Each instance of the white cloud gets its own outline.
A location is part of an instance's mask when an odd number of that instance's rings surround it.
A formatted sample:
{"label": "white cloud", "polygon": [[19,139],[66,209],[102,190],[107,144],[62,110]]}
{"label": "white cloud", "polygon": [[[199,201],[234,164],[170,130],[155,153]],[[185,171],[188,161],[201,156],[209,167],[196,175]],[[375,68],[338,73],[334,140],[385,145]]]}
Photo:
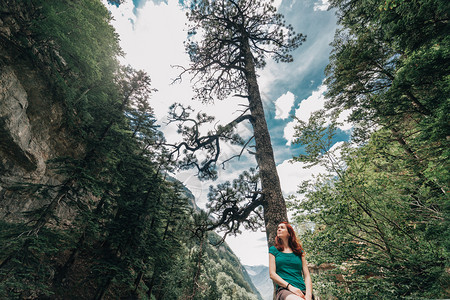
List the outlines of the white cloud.
{"label": "white cloud", "polygon": [[320,1],[314,4],[314,11],[326,11],[328,8],[330,4],[328,0],[320,0]]}
{"label": "white cloud", "polygon": [[287,196],[294,194],[297,190],[298,185],[303,181],[310,179],[315,176],[321,173],[326,173],[325,167],[318,165],[314,166],[310,168],[305,168],[304,164],[300,162],[296,162],[292,163],[286,160],[277,166],[277,170],[279,175],[281,185],[284,195]]}
{"label": "white cloud", "polygon": [[288,91],[277,99],[275,102],[276,112],[275,119],[285,119],[289,117],[289,113],[291,109],[294,104],[295,98],[294,94],[289,91]]}
{"label": "white cloud", "polygon": [[168,86],[180,71],[171,67],[173,65],[188,65],[189,59],[184,50],[183,42],[186,37],[185,25],[186,17],[176,0],[171,0],[165,3],[156,4],[152,1],[146,1],[142,7],[134,8],[131,0],[117,7],[112,5],[108,7],[114,18],[113,24],[120,37],[120,44],[126,55],[122,63],[129,64],[135,68],[144,70],[150,75],[152,82],[152,87],[158,90],[152,97],[150,101],[158,119],[167,115],[168,107],[182,97],[191,99],[192,91],[188,81],[178,85]]}
{"label": "white cloud", "polygon": [[[171,66],[178,65],[187,67],[190,62],[183,43],[187,39],[186,15],[176,0],[171,0],[157,4],[152,1],[146,1],[144,5],[138,8],[133,7],[132,0],[118,6],[108,6],[114,18],[113,24],[120,37],[120,44],[126,55],[122,62],[130,65],[137,69],[143,69],[150,75],[152,82],[152,87],[157,89],[150,99],[151,105],[155,112],[156,118],[169,142],[176,142],[180,139],[175,126],[166,124],[169,106],[176,102],[191,106],[195,110],[195,114],[200,111],[208,114],[217,116],[216,121],[220,124],[226,123],[239,116],[240,105],[245,101],[241,98],[232,98],[206,105],[198,101],[192,101],[193,93],[189,75],[184,76],[182,82],[171,84],[173,80],[180,74],[180,69]],[[215,124],[214,122],[208,129],[212,129]]]}
{"label": "white cloud", "polygon": [[[320,58],[328,55],[328,45],[331,40],[331,35],[324,34],[324,35],[317,39],[310,44],[308,40],[301,48],[301,64],[298,57],[290,64],[276,63],[273,59],[268,59],[265,68],[257,71],[258,75],[258,83],[262,94],[272,91],[277,91],[279,85],[288,82],[301,82],[310,73],[312,69],[317,68],[318,63],[321,63]],[[273,99],[263,97],[264,102],[273,102]],[[291,89],[295,89],[295,85],[292,85]]]}
{"label": "white cloud", "polygon": [[292,140],[294,139],[295,129],[296,121],[292,121],[287,124],[284,129],[284,135],[283,135],[286,140],[287,140],[286,145],[289,146],[292,144]]}
{"label": "white cloud", "polygon": [[295,112],[295,116],[302,121],[307,122],[312,113],[316,111],[324,108],[325,99],[324,94],[328,88],[323,84],[318,87],[318,89],[312,92],[311,96],[301,101],[298,107]]}
{"label": "white cloud", "polygon": [[342,130],[347,131],[352,129],[353,125],[345,120],[350,116],[351,112],[351,110],[343,110],[345,111],[341,112],[337,120],[337,122],[343,124],[339,126],[338,127]]}
{"label": "white cloud", "polygon": [[341,146],[342,147],[344,143],[344,142],[341,141],[334,144],[328,151],[328,152],[332,153],[333,156],[336,157],[336,161],[337,161],[341,158],[342,152]]}
{"label": "white cloud", "polygon": [[[330,43],[333,39],[336,26],[336,19],[332,12],[327,12],[329,18],[324,18],[323,14],[315,14],[311,7],[306,11],[307,1],[296,1],[302,3],[293,8],[295,1],[290,1],[291,9],[284,12],[286,18],[286,22],[292,24],[296,32],[301,32],[308,35],[306,41],[296,50],[292,53],[294,57],[294,62],[289,64],[281,63],[277,63],[271,59],[267,59],[267,63],[264,69],[258,71],[258,81],[261,92],[270,92],[277,91],[280,86],[288,84],[288,89],[293,90],[306,78],[310,80],[312,71],[322,67],[327,63],[331,48]],[[301,5],[304,12],[296,11]]]}
{"label": "white cloud", "polygon": [[282,0],[274,0],[272,4],[273,6],[277,8],[277,10],[279,9],[282,3]]}
{"label": "white cloud", "polygon": [[[295,116],[301,121],[308,122],[309,119],[312,113],[318,110],[323,109],[325,101],[324,94],[326,90],[326,86],[322,84],[317,90],[312,92],[311,96],[301,101],[298,107],[295,112]],[[294,120],[294,121],[288,123],[284,130],[284,137],[287,141],[287,145],[291,145],[295,132],[294,127],[298,121]]]}
{"label": "white cloud", "polygon": [[[301,101],[298,108],[295,111],[295,117],[302,121],[307,122],[313,112],[323,109],[326,100],[324,94],[327,89],[326,85],[322,84],[318,88],[317,90],[313,91],[311,95],[307,98]],[[284,137],[287,141],[286,145],[291,145],[295,132],[294,128],[297,122],[298,121],[294,120],[286,125],[284,129]],[[345,121],[352,111],[348,110],[344,110],[338,117],[337,121],[342,124],[337,127],[345,131],[351,129],[353,125]],[[325,125],[329,125],[332,120],[328,119]]]}

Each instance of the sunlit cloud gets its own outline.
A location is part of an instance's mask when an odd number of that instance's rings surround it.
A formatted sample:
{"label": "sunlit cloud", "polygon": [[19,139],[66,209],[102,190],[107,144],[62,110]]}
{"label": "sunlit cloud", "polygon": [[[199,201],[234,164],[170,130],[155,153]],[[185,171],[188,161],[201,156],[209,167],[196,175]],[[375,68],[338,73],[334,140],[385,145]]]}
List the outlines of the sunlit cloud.
{"label": "sunlit cloud", "polygon": [[[313,91],[311,95],[307,98],[301,101],[298,108],[295,111],[295,117],[302,121],[307,123],[312,113],[318,110],[323,109],[325,101],[324,94],[326,90],[326,85],[322,85],[315,91]],[[292,139],[293,141],[295,131],[294,128],[297,122],[298,121],[293,121],[288,123],[284,130],[284,137],[287,141],[287,145],[291,145]]]}
{"label": "sunlit cloud", "polygon": [[152,1],[147,1],[138,8],[132,7],[132,1],[126,2],[118,7],[114,6],[108,7],[114,18],[113,24],[120,36],[120,45],[126,54],[123,63],[128,64],[137,69],[145,70],[152,79],[152,87],[158,90],[152,97],[151,104],[157,117],[166,116],[170,105],[181,98],[192,98],[192,89],[189,84],[189,80],[178,85],[169,85],[178,75],[180,71],[171,66],[176,65],[188,65],[189,59],[184,50],[183,42],[186,37],[185,24],[186,18],[177,1],[171,0],[165,3],[156,4]]}
{"label": "sunlit cloud", "polygon": [[239,258],[242,264],[247,265],[264,265],[268,266],[269,260],[268,254],[268,250],[266,238],[266,233],[261,231],[257,231],[255,232],[245,232],[245,234],[241,234],[236,236],[228,236],[226,240],[228,244]]}
{"label": "sunlit cloud", "polygon": [[279,9],[280,5],[281,7],[282,1],[283,0],[274,0],[272,4],[272,5],[278,9]]}
{"label": "sunlit cloud", "polygon": [[195,114],[200,111],[210,115],[216,115],[216,121],[205,127],[204,131],[211,130],[217,124],[225,124],[238,116],[244,100],[240,98],[232,98],[205,105],[199,101],[192,101],[194,94],[189,74],[185,74],[181,80],[173,84],[173,80],[179,76],[181,69],[173,66],[189,66],[190,61],[183,44],[187,37],[186,15],[176,0],[171,0],[157,4],[152,1],[147,1],[137,8],[133,6],[131,1],[117,6],[107,6],[114,18],[113,24],[119,34],[121,46],[126,54],[122,63],[129,64],[135,68],[144,70],[150,75],[152,82],[152,87],[157,89],[150,99],[151,105],[155,112],[156,118],[168,141],[174,143],[181,138],[176,131],[176,126],[167,124],[167,117],[170,106],[175,102],[190,106],[195,110]]}
{"label": "sunlit cloud", "polygon": [[295,98],[294,94],[293,94],[289,91],[288,91],[277,99],[275,102],[276,112],[275,119],[285,119],[289,117],[289,114],[294,104]]}
{"label": "sunlit cloud", "polygon": [[353,124],[347,121],[347,120],[351,113],[351,110],[346,110],[342,111],[336,121],[341,125],[337,126],[342,130],[347,131],[351,130],[353,128]]}
{"label": "sunlit cloud", "polygon": [[287,160],[277,166],[277,168],[280,179],[282,190],[285,197],[296,193],[298,189],[298,185],[302,182],[309,179],[322,173],[326,173],[325,167],[318,165],[314,166],[310,168],[305,168],[305,164],[301,162],[294,162],[292,163],[288,160]]}
{"label": "sunlit cloud", "polygon": [[326,85],[320,85],[317,90],[313,91],[311,95],[306,99],[300,102],[299,107],[295,110],[295,115],[298,119],[302,121],[307,122],[312,113],[320,109],[324,109],[325,99],[324,94],[327,89]]}
{"label": "sunlit cloud", "polygon": [[330,4],[328,0],[320,0],[314,4],[314,11],[324,11],[328,10]]}
{"label": "sunlit cloud", "polygon": [[[303,100],[299,103],[299,107],[295,111],[295,117],[299,120],[307,123],[311,115],[315,112],[319,110],[324,109],[324,105],[326,100],[324,94],[327,90],[326,85],[322,84],[307,98]],[[351,112],[350,110],[346,110],[341,112],[337,120],[335,120],[339,123],[338,128],[345,131],[352,129],[352,125],[346,121]],[[286,125],[284,131],[284,137],[287,141],[286,145],[291,145],[295,132],[295,127],[298,121],[293,120]],[[331,124],[331,119],[328,118],[325,126]]]}
{"label": "sunlit cloud", "polygon": [[287,142],[286,143],[287,147],[288,146],[292,145],[292,142],[294,138],[295,132],[296,121],[291,121],[285,126],[284,131],[284,135],[283,135]]}

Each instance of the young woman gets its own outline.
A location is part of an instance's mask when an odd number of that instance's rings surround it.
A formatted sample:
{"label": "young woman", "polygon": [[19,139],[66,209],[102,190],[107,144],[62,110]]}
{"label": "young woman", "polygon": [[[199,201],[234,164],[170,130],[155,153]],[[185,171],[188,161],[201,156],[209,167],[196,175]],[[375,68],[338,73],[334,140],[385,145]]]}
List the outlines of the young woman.
{"label": "young woman", "polygon": [[275,241],[275,246],[269,247],[269,269],[270,277],[276,285],[276,300],[310,300],[314,299],[312,292],[312,283],[303,248],[298,241],[292,226],[285,222],[278,224],[277,234]]}

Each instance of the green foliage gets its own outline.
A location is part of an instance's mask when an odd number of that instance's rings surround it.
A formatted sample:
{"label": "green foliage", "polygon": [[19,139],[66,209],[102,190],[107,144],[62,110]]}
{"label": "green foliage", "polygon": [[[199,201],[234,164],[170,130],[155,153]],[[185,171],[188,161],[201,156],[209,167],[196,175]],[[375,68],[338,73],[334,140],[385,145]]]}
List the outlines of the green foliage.
{"label": "green foliage", "polygon": [[237,299],[254,300],[258,299],[250,287],[248,282],[244,279],[242,270],[239,268],[240,264],[238,258],[234,255],[229,247],[225,243],[218,246],[214,246],[222,239],[216,234],[213,232],[207,234],[207,242],[202,249],[203,253],[203,263],[202,274],[197,283],[200,287],[193,299],[203,300],[216,299]]}
{"label": "green foliage", "polygon": [[35,298],[39,296],[49,296],[54,294],[51,284],[51,280],[54,265],[54,261],[48,261],[49,256],[55,258],[59,253],[72,245],[73,241],[68,233],[58,230],[53,230],[47,229],[43,230],[39,236],[28,235],[30,227],[24,224],[11,224],[0,221],[0,239],[1,243],[0,252],[0,259],[1,263],[0,272],[0,298],[8,299],[29,298]]}
{"label": "green foliage", "polygon": [[115,60],[117,54],[121,54],[118,44],[118,38],[112,26],[109,24],[110,16],[107,10],[100,1],[79,1],[75,3],[68,1],[33,1],[34,5],[40,7],[41,11],[42,17],[34,21],[30,28],[35,32],[37,41],[45,41],[56,46],[55,47],[62,59],[61,63],[65,62],[65,68],[81,81],[89,86],[94,83],[98,82],[113,71],[117,64]]}
{"label": "green foliage", "polygon": [[306,198],[301,202],[293,202],[293,206],[297,211],[296,221],[301,223],[307,220],[314,222],[315,230],[306,234],[303,238],[306,247],[312,254],[312,261],[318,264],[325,263],[333,263],[336,267],[324,280],[329,281],[337,278],[335,295],[343,299],[368,298],[372,297],[386,299],[424,295],[428,297],[441,297],[445,295],[445,287],[448,283],[449,278],[445,270],[448,264],[448,240],[449,232],[445,209],[446,196],[435,192],[425,184],[418,184],[421,180],[415,174],[409,161],[397,158],[403,154],[400,146],[389,140],[389,134],[380,130],[367,145],[358,149],[348,149],[343,159],[346,169],[328,176],[322,176],[313,184],[303,190]]}
{"label": "green foliage", "polygon": [[[312,116],[309,122],[298,122],[295,142],[306,145],[305,152],[293,160],[324,165],[329,173],[316,178],[315,182],[302,184],[299,191],[303,196],[301,201],[293,199],[290,205],[297,213],[296,222],[313,222],[313,230],[306,231],[304,238],[305,248],[310,249],[314,263],[332,263],[335,268],[316,277],[321,294],[336,296],[340,299],[393,299],[425,297],[430,298],[448,297],[449,238],[450,232],[448,188],[449,177],[448,104],[449,39],[447,34],[449,1],[351,1],[335,0],[330,3],[338,9],[339,22],[343,27],[336,33],[327,73],[327,112],[320,112]],[[334,115],[344,109],[350,109],[352,113],[349,120],[355,124],[352,141],[332,148],[330,143],[336,126],[333,121],[328,127],[325,121],[326,115]]]}
{"label": "green foliage", "polygon": [[392,9],[396,7],[402,2],[405,0],[386,0],[385,3],[380,5],[378,9],[381,11],[384,10]]}
{"label": "green foliage", "polygon": [[313,222],[313,230],[306,231],[303,240],[315,263],[333,263],[334,269],[318,276],[320,292],[343,299],[386,299],[416,297],[448,297],[449,232],[448,165],[448,61],[449,38],[444,32],[449,4],[445,1],[337,1],[330,1],[338,9],[339,21],[343,27],[338,31],[333,44],[334,48],[327,71],[328,97],[328,114],[334,115],[343,109],[350,109],[352,113],[350,119],[356,126],[353,135],[353,142],[359,142],[359,146],[350,143],[331,148],[331,140],[337,125],[326,125],[325,119],[327,112],[320,112],[312,116],[309,122],[298,122],[295,142],[306,145],[305,152],[293,159],[311,164],[321,164],[327,168],[328,174],[317,177],[314,183],[305,183],[299,188],[305,199],[292,201],[291,206],[297,213],[296,222]]}
{"label": "green foliage", "polygon": [[[69,1],[55,1],[29,0],[21,3],[21,8],[27,12],[19,11],[18,14],[25,13],[33,17],[29,20],[22,20],[21,27],[16,40],[26,40],[20,44],[31,58],[47,79],[56,99],[60,99],[65,107],[65,119],[69,128],[82,139],[94,135],[91,130],[97,124],[102,125],[103,118],[99,115],[118,104],[118,93],[115,78],[118,67],[117,57],[122,54],[118,41],[118,37],[113,28],[109,23],[111,16],[101,1],[84,0],[75,2]],[[120,118],[120,115],[114,115],[112,109],[110,118]]]}
{"label": "green foliage", "polygon": [[449,46],[447,14],[450,8],[448,1],[395,1],[398,5],[391,10],[380,12],[375,8],[383,1],[344,1],[336,0],[330,2],[338,9],[339,21],[343,27],[338,32],[333,43],[333,50],[327,70],[326,82],[328,86],[329,108],[352,109],[351,119],[364,128],[370,128],[375,123],[388,126],[401,125],[406,118],[410,118],[419,123],[420,135],[424,139],[442,142],[449,129],[448,120],[441,112],[448,111],[448,96],[447,98],[449,63]]}

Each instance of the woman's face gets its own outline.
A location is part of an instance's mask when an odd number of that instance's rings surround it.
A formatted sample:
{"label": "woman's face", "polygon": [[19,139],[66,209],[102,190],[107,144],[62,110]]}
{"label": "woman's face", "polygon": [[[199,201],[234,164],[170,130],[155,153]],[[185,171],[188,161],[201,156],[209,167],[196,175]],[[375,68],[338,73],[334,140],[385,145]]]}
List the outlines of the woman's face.
{"label": "woman's face", "polygon": [[289,235],[286,225],[286,224],[281,223],[283,224],[279,224],[278,227],[277,232],[277,236],[280,238],[287,238]]}

